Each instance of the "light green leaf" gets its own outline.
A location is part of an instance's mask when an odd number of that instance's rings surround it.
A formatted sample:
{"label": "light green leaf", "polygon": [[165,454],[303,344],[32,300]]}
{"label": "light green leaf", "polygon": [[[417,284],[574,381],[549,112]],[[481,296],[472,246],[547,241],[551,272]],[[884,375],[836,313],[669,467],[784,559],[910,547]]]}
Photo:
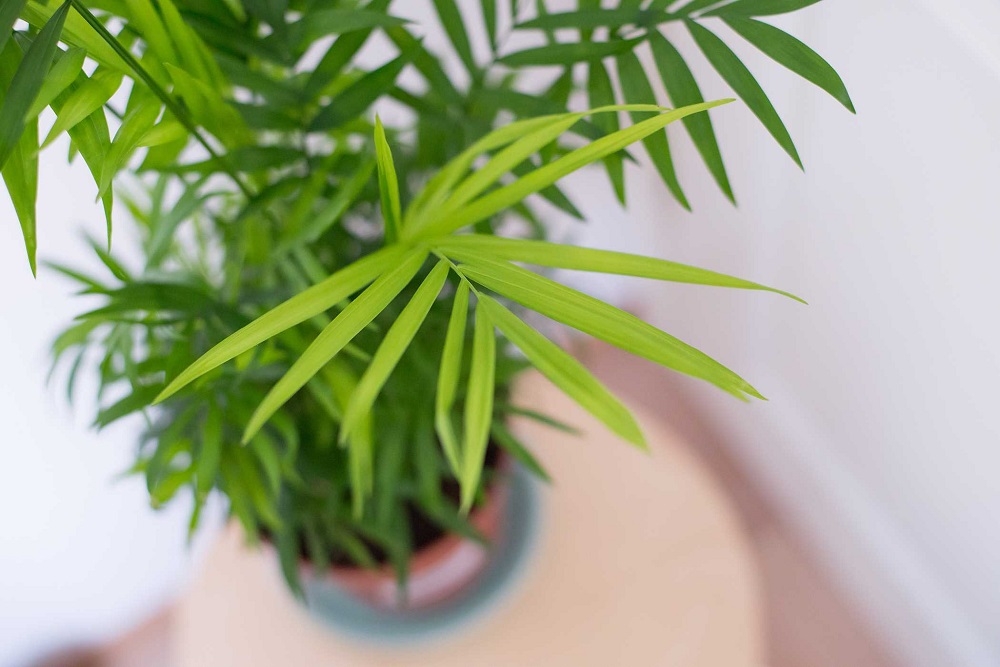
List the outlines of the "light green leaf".
{"label": "light green leaf", "polygon": [[534,171],[529,175],[496,190],[470,203],[455,215],[433,221],[425,226],[421,236],[435,236],[449,233],[475,223],[508,208],[530,195],[553,184],[561,178],[579,169],[644,138],[680,118],[727,103],[732,100],[721,100],[669,111],[594,141]]}
{"label": "light green leaf", "polygon": [[85,57],[85,50],[74,47],[65,52],[57,49],[54,63],[45,78],[37,96],[27,114],[28,118],[37,117],[54,99],[74,82],[81,72]]}
{"label": "light green leaf", "polygon": [[0,112],[0,168],[4,165],[16,146],[28,119],[27,114],[38,95],[49,72],[57,47],[70,5],[67,1],[53,15],[38,34],[26,52],[5,94]]}
{"label": "light green leaf", "polygon": [[683,264],[651,257],[526,239],[513,239],[480,234],[445,237],[435,243],[436,248],[451,258],[473,262],[482,257],[514,261],[555,268],[648,278],[658,280],[682,283],[772,292],[805,303],[802,299],[790,293],[724,274]]}
{"label": "light green leaf", "polygon": [[519,348],[536,368],[567,395],[623,439],[645,449],[645,441],[640,428],[627,408],[577,360],[539,333],[523,322],[498,302],[490,297],[484,295],[479,298],[479,305],[489,313],[492,320],[510,342]]}
{"label": "light green leaf", "polygon": [[99,185],[99,197],[110,191],[114,179],[120,170],[125,167],[133,153],[140,145],[144,136],[151,130],[160,114],[161,108],[159,101],[150,95],[144,97],[127,112],[112,142],[110,150],[104,162]]}
{"label": "light green leaf", "polygon": [[826,91],[854,114],[855,109],[845,85],[833,67],[812,49],[793,36],[771,25],[750,19],[725,18],[725,21],[731,28],[774,60]]}
{"label": "light green leaf", "polygon": [[46,147],[62,133],[72,128],[103,106],[120,87],[123,78],[120,72],[102,66],[71,93],[64,101],[57,112],[57,118],[41,146]]}
{"label": "light green leaf", "polygon": [[752,74],[733,51],[716,35],[693,21],[685,22],[693,38],[714,68],[760,120],[771,135],[801,168],[802,164],[797,151],[788,132],[769,99]]}
{"label": "light green leaf", "polygon": [[478,488],[488,444],[492,421],[495,383],[496,341],[493,323],[486,309],[477,308],[474,327],[471,366],[465,404],[464,434],[461,454],[462,474],[459,480],[461,489],[461,510],[466,513],[470,509]]}
{"label": "light green leaf", "polygon": [[449,264],[441,260],[427,276],[410,301],[387,332],[358,384],[344,412],[340,438],[344,440],[353,433],[361,417],[369,413],[379,393],[407,349],[437,298],[448,276]]}
{"label": "light green leaf", "polygon": [[278,253],[290,247],[304,242],[310,243],[315,241],[344,215],[369,181],[377,165],[372,161],[366,161],[344,182],[337,189],[332,198],[314,215],[308,220],[301,230],[295,234],[294,238],[282,243],[279,247]]}
{"label": "light green leaf", "polygon": [[343,310],[334,319],[314,340],[267,395],[255,411],[246,427],[243,438],[244,443],[249,441],[270,417],[276,411],[331,360],[399,294],[418,272],[427,256],[426,250],[412,250],[395,267],[382,275]]}
{"label": "light green leaf", "polygon": [[[653,55],[666,90],[675,106],[701,103],[705,100],[691,71],[677,49],[662,35],[654,31],[650,36],[650,43]],[[696,147],[717,184],[729,200],[735,204],[735,197],[723,162],[710,115],[706,113],[686,117],[683,122]]]}
{"label": "light green leaf", "polygon": [[333,307],[396,265],[406,254],[406,250],[399,245],[379,250],[342,269],[323,281],[274,308],[222,341],[207,352],[172,381],[157,398],[156,402],[160,402],[199,377],[272,337]]}
{"label": "light green leaf", "polygon": [[[673,195],[686,210],[691,210],[689,202],[678,179],[672,158],[667,132],[663,130],[652,133],[643,139],[643,144],[654,166]],[[627,52],[617,57],[617,65],[621,88],[626,102],[633,103],[653,103],[657,100],[653,89],[647,78],[637,55],[633,52]],[[649,114],[640,112],[631,112],[632,123],[642,122]]]}
{"label": "light green leaf", "polygon": [[461,373],[462,361],[470,293],[469,284],[463,280],[458,285],[445,339],[439,370],[435,404],[435,427],[444,452],[451,467],[456,476],[460,474],[459,444],[454,431],[451,414]]}
{"label": "light green leaf", "polygon": [[[125,72],[129,72],[129,67],[87,22],[83,17],[74,12],[65,17],[65,21],[60,39],[67,44],[85,49],[88,57],[103,65]],[[21,13],[21,18],[36,28],[42,29],[47,23],[62,8],[34,0],[29,0]]]}
{"label": "light green leaf", "polygon": [[760,398],[760,394],[748,383],[726,367],[705,354],[628,313],[595,298],[511,264],[477,257],[474,262],[462,266],[461,272],[470,279],[552,319],[572,327],[629,352],[678,371],[707,381],[740,398],[745,394]]}
{"label": "light green leaf", "polygon": [[401,231],[402,218],[399,187],[391,150],[388,144],[383,126],[380,120],[376,115],[375,138],[375,144],[382,215],[384,220],[384,231],[387,243],[393,243],[399,238]]}
{"label": "light green leaf", "polygon": [[183,64],[178,56],[170,36],[170,32],[164,24],[155,8],[150,0],[127,0],[127,5],[130,15],[129,25],[140,33],[151,51],[162,62],[177,65]]}

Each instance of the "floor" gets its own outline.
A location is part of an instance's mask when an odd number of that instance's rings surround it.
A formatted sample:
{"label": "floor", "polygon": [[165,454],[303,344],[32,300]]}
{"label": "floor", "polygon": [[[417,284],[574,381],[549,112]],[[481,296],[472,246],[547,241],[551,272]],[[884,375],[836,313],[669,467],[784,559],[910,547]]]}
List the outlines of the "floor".
{"label": "floor", "polygon": [[[576,352],[601,379],[623,397],[661,415],[691,444],[695,454],[714,472],[733,501],[754,548],[763,577],[769,667],[899,667],[879,643],[782,518],[779,509],[770,506],[752,480],[742,471],[722,441],[679,389],[674,375],[605,345],[590,345]],[[165,610],[113,644],[96,651],[55,656],[38,667],[68,667],[112,665],[168,667],[169,610]]]}
{"label": "floor", "polygon": [[663,416],[695,450],[695,454],[715,473],[738,509],[746,531],[754,546],[762,573],[766,611],[770,667],[898,667],[898,663],[869,631],[844,597],[835,587],[780,515],[778,509],[770,506],[761,492],[728,452],[725,444],[684,395],[671,373],[604,344],[589,345],[576,353],[613,391],[629,401]]}

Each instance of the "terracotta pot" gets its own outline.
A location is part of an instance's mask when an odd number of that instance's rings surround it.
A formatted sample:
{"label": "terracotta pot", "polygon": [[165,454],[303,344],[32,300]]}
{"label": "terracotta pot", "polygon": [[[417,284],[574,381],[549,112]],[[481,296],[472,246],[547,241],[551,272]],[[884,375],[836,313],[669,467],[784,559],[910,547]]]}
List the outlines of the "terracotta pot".
{"label": "terracotta pot", "polygon": [[470,513],[469,521],[487,540],[490,545],[484,546],[450,533],[443,536],[414,554],[411,558],[409,576],[405,596],[401,595],[391,566],[386,565],[378,569],[367,569],[355,567],[331,567],[325,576],[334,584],[378,610],[403,612],[427,610],[443,604],[454,598],[478,579],[490,563],[493,550],[489,547],[504,538],[512,466],[508,457],[503,457],[498,467],[496,480],[486,492],[484,502]]}

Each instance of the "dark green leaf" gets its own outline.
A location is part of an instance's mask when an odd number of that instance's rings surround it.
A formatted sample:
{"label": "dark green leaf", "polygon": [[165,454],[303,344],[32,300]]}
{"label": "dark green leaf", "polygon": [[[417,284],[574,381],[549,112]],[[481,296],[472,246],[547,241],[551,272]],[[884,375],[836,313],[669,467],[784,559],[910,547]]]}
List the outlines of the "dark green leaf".
{"label": "dark green leaf", "polygon": [[338,94],[319,112],[310,125],[310,131],[323,131],[338,127],[364,113],[377,100],[394,87],[396,79],[409,60],[409,54],[404,53],[395,59],[365,75]]}
{"label": "dark green leaf", "polygon": [[761,121],[767,130],[801,168],[802,164],[796,149],[788,132],[769,99],[752,74],[729,47],[716,35],[693,21],[686,21],[688,28],[694,39],[711,64]]}
{"label": "dark green leaf", "polygon": [[[704,98],[692,73],[678,50],[665,38],[659,33],[654,32],[649,36],[652,52],[668,95],[675,106],[683,106],[703,102]],[[729,200],[735,204],[735,197],[722,158],[710,116],[706,113],[686,117],[683,122],[699,152],[716,182]]]}
{"label": "dark green leaf", "polygon": [[499,59],[499,62],[510,67],[519,67],[569,65],[574,63],[598,60],[631,50],[642,40],[617,40],[609,42],[560,43],[531,48],[510,54]]}
{"label": "dark green leaf", "polygon": [[793,12],[818,3],[821,0],[739,0],[711,10],[703,15],[708,16],[737,17],[775,15]]}
{"label": "dark green leaf", "polygon": [[726,23],[735,31],[777,62],[781,64],[826,91],[854,114],[855,109],[843,81],[831,65],[818,54],[798,39],[771,25],[750,19],[726,18]]}
{"label": "dark green leaf", "polygon": [[453,47],[470,75],[476,71],[476,66],[469,41],[467,32],[459,9],[455,0],[432,0],[440,21]]}
{"label": "dark green leaf", "polygon": [[[588,85],[589,107],[595,108],[615,105],[615,96],[610,77],[603,63],[598,60],[589,63]],[[624,174],[622,157],[621,153],[612,153],[604,158],[604,164],[619,202],[625,206],[625,195]],[[614,112],[595,115],[593,119],[594,124],[606,135],[613,134],[620,129],[618,114]]]}
{"label": "dark green leaf", "polygon": [[25,54],[6,92],[0,112],[0,168],[4,165],[16,146],[27,121],[27,114],[39,93],[50,69],[65,20],[70,7],[69,2],[65,2],[54,14],[37,36]]}
{"label": "dark green leaf", "polygon": [[[667,133],[665,129],[650,135],[643,139],[643,143],[650,158],[665,184],[677,200],[685,209],[690,210],[690,205],[678,179],[673,162]],[[637,55],[630,52],[619,55],[617,61],[620,83],[625,101],[631,104],[652,104],[656,102],[654,91],[647,78]],[[631,112],[633,123],[641,121],[651,114],[640,112]]]}

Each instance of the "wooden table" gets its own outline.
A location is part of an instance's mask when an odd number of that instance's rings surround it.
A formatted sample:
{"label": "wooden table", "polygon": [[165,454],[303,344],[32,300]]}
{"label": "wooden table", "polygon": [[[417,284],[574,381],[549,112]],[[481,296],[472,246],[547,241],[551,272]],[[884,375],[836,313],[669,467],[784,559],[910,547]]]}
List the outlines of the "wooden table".
{"label": "wooden table", "polygon": [[646,415],[639,415],[653,452],[645,455],[617,439],[539,376],[530,374],[519,388],[517,403],[558,416],[584,431],[583,437],[567,435],[532,423],[517,423],[517,428],[556,481],[542,492],[542,534],[534,560],[513,594],[493,612],[459,634],[438,643],[403,649],[365,645],[338,635],[315,621],[288,595],[273,557],[244,549],[239,531],[232,527],[219,539],[199,576],[173,612],[175,667],[329,666],[334,667],[416,666],[677,667],[759,667],[762,660],[762,625],[755,565],[733,512],[711,478],[676,442],[675,436]]}

